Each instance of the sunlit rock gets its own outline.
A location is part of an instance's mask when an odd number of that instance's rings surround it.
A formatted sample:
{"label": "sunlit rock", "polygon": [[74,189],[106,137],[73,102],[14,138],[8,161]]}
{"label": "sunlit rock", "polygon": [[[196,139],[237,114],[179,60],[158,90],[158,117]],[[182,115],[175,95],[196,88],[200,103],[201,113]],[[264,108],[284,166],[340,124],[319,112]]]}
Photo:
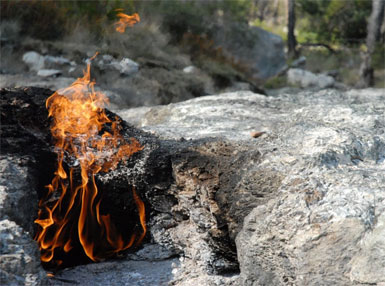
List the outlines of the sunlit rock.
{"label": "sunlit rock", "polygon": [[287,79],[289,83],[293,85],[297,85],[303,88],[316,87],[320,88],[324,88],[333,87],[335,83],[335,80],[330,76],[323,74],[315,74],[309,71],[301,69],[296,68],[292,68],[288,70],[287,75]]}
{"label": "sunlit rock", "polygon": [[[178,286],[197,285],[337,285],[382,284],[385,280],[382,268],[385,261],[383,231],[385,204],[385,138],[384,127],[385,97],[383,89],[350,90],[345,92],[330,89],[319,91],[299,91],[295,93],[266,96],[243,91],[203,97],[169,105],[118,110],[119,116],[137,128],[123,124],[123,137],[136,137],[145,148],[130,160],[111,172],[97,176],[97,182],[109,198],[110,211],[122,211],[128,207],[125,194],[128,182],[135,184],[150,212],[147,216],[148,236],[142,249],[122,260],[114,260],[64,270],[57,278],[75,281],[78,276],[81,284],[105,285],[112,281],[128,281],[133,284],[140,280],[147,285],[167,285],[168,281]],[[2,117],[2,148],[10,154],[49,152],[49,134],[44,115],[44,97],[50,95],[50,91],[38,89],[21,89],[12,91],[2,90],[2,104],[11,116]],[[34,168],[40,175],[48,171]],[[42,175],[38,181],[51,180]],[[14,245],[20,243],[15,235]],[[40,156],[38,161],[50,159]],[[14,98],[9,92],[17,92]],[[15,128],[23,126],[19,133]],[[133,259],[144,259],[140,263]]]}

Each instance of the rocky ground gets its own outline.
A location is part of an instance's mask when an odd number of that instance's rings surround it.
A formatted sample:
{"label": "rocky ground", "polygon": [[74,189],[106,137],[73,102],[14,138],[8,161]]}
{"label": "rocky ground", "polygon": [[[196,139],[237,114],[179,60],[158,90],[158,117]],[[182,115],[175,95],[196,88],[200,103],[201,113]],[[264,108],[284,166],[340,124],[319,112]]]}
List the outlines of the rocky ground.
{"label": "rocky ground", "polygon": [[[41,40],[20,34],[17,21],[1,21],[0,26],[1,57],[0,62],[0,87],[22,87],[26,86],[51,88],[55,90],[66,86],[82,75],[82,70],[86,69],[86,62],[98,52],[98,56],[92,61],[92,77],[116,106],[123,107],[149,106],[182,101],[200,96],[218,93],[230,90],[251,90],[255,92],[263,92],[261,85],[262,81],[281,72],[286,66],[283,40],[278,36],[256,27],[250,27],[246,24],[234,23],[226,28],[219,25],[213,28],[218,36],[214,39],[208,39],[200,35],[191,34],[188,42],[184,45],[173,43],[171,35],[159,28],[159,23],[152,23],[148,18],[123,34],[118,33],[112,29],[96,40],[91,32],[83,29],[73,31],[64,37],[53,41]],[[248,39],[247,45],[234,45],[233,37]]]}
{"label": "rocky ground", "polygon": [[[242,229],[229,227],[235,240],[240,268],[240,284],[245,285],[383,285],[385,281],[384,269],[385,265],[384,218],[385,155],[384,110],[385,90],[366,89],[343,92],[328,90],[316,92],[304,92],[267,97],[247,92],[240,92],[200,98],[178,104],[151,108],[137,118],[135,110],[120,111],[122,117],[142,128],[165,139],[178,138],[194,139],[211,137],[224,138],[233,144],[246,146],[250,144],[262,154],[259,158],[249,155],[243,162],[241,178],[232,189],[232,200],[227,199],[232,214],[236,213],[237,209],[250,208],[250,212],[241,223]],[[265,132],[260,136],[252,139],[251,132]]]}
{"label": "rocky ground", "polygon": [[[120,170],[100,180],[106,187],[124,174],[128,174],[128,180],[136,182],[148,208],[147,220],[149,235],[142,249],[121,259],[86,265],[63,270],[48,280],[44,280],[35,244],[28,234],[35,211],[35,204],[29,209],[21,206],[37,200],[33,189],[39,186],[36,174],[36,161],[49,159],[49,155],[31,159],[17,151],[18,138],[11,138],[11,121],[5,121],[4,106],[13,105],[22,110],[28,110],[29,100],[39,93],[43,100],[48,91],[26,89],[23,100],[2,102],[2,168],[2,254],[0,258],[2,269],[1,279],[12,285],[34,285],[47,283],[53,285],[162,285],[313,285],[385,285],[385,227],[385,171],[385,91],[381,89],[350,90],[343,92],[332,89],[266,96],[249,92],[238,92],[202,97],[171,105],[114,110],[125,120],[141,130],[127,128],[127,134],[134,135],[147,147],[134,165],[121,166]],[[24,122],[16,118],[17,126],[22,126],[22,139],[30,142],[32,154],[47,140],[39,128],[31,130],[34,120]],[[12,208],[7,207],[12,200]]]}

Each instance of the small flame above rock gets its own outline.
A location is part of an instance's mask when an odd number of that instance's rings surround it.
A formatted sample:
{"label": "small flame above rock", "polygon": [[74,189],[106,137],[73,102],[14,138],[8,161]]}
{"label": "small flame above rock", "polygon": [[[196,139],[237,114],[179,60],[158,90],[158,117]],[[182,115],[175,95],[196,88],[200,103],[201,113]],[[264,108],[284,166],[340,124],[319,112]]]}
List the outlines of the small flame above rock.
{"label": "small flame above rock", "polygon": [[[127,26],[131,27],[135,24],[139,22],[140,22],[140,18],[138,14],[136,13],[135,13],[132,15],[128,15],[121,12],[120,12],[116,15],[120,18],[118,22],[115,23],[116,27],[116,31],[120,33],[124,33]],[[120,10],[119,8],[118,11]]]}

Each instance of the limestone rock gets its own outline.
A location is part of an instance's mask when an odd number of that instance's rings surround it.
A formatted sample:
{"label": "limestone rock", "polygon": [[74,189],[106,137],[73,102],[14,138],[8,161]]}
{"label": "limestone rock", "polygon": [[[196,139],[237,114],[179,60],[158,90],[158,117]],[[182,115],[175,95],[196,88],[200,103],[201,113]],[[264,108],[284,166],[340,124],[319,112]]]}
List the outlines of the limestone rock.
{"label": "limestone rock", "polygon": [[300,67],[305,65],[306,61],[307,60],[305,56],[300,56],[300,57],[294,60],[290,65],[293,69],[294,68]]}
{"label": "limestone rock", "polygon": [[39,71],[38,69],[37,75],[43,77],[54,77],[59,76],[62,72],[60,70],[50,69],[40,69]]}
{"label": "limestone rock", "polygon": [[22,60],[28,65],[29,69],[37,72],[39,70],[43,68],[44,68],[44,56],[43,56],[36,52],[32,51],[31,51],[24,54]]}
{"label": "limestone rock", "polygon": [[189,74],[189,73],[193,73],[197,71],[197,68],[195,66],[189,65],[191,66],[188,66],[184,68],[183,67],[183,72]]}
{"label": "limestone rock", "polygon": [[73,61],[70,61],[70,60],[64,57],[60,56],[56,56],[46,55],[45,57],[44,55],[45,66],[50,67],[56,67],[60,66],[67,65],[75,66],[77,64]]}
{"label": "limestone rock", "polygon": [[303,88],[314,87],[322,88],[333,87],[335,83],[335,80],[331,76],[323,74],[315,74],[309,71],[308,71],[301,69],[296,68],[292,68],[288,70],[287,74],[287,78],[289,83],[294,85],[298,85]]}
{"label": "limestone rock", "polygon": [[128,76],[128,75],[132,75],[138,72],[139,68],[139,64],[128,58],[124,58],[120,61],[119,61],[110,55],[106,54],[101,57],[101,59],[97,61],[97,66],[98,66],[100,70],[115,70],[119,72],[120,74]]}
{"label": "limestone rock", "polygon": [[385,284],[385,278],[382,270],[385,269],[385,248],[384,242],[385,230],[385,215],[380,213],[375,217],[376,221],[376,227],[372,231],[368,231],[363,239],[358,252],[351,261],[351,267],[350,276],[351,280],[361,283],[374,284],[380,285],[380,283]]}
{"label": "limestone rock", "polygon": [[[130,258],[153,262],[160,276],[149,275],[150,280],[165,279],[177,286],[202,285],[368,285],[385,283],[385,275],[382,270],[385,259],[384,223],[385,199],[385,131],[385,95],[383,89],[350,90],[345,92],[330,89],[318,91],[300,91],[296,93],[265,96],[244,91],[198,98],[175,104],[118,111],[121,117],[145,131],[136,129],[122,122],[123,137],[135,136],[146,148],[142,152],[112,172],[97,177],[97,183],[111,191],[110,201],[115,209],[127,207],[124,189],[128,182],[135,184],[146,205],[149,236],[143,249]],[[27,143],[31,135],[37,141],[28,148],[46,148],[38,142],[50,142],[45,136],[45,125],[36,108],[29,109],[24,103],[31,104],[39,98],[37,94],[48,95],[52,92],[26,88],[20,100],[9,100],[8,106],[17,105],[19,111],[1,119],[3,124],[16,117],[25,135],[19,137]],[[138,272],[130,261],[114,261],[77,268],[63,273],[59,278],[72,280],[78,274],[82,283],[98,280],[98,285],[104,285],[111,269],[119,270],[114,274],[118,281],[142,277],[152,265],[147,263],[140,264],[146,268]],[[9,151],[17,146],[16,141],[6,141],[1,136]],[[261,136],[250,137],[251,132],[261,132]],[[12,135],[12,129],[1,129]],[[178,262],[172,260],[174,256],[179,257]],[[164,264],[156,264],[163,258]]]}
{"label": "limestone rock", "polygon": [[[195,139],[211,137],[214,142],[220,139],[246,146],[251,143],[261,156],[245,156],[241,165],[234,165],[235,169],[244,171],[232,190],[233,197],[222,201],[217,192],[216,201],[221,208],[220,202],[235,203],[228,210],[227,221],[231,236],[235,238],[240,269],[240,285],[368,285],[385,283],[385,273],[382,269],[385,261],[383,231],[385,204],[385,164],[385,91],[381,89],[366,89],[342,92],[334,90],[304,91],[292,94],[281,94],[267,97],[249,92],[239,92],[203,97],[176,104],[149,108],[139,116],[135,116],[135,109],[122,111],[121,116],[147,131],[168,140],[175,139]],[[251,139],[250,132],[257,130],[265,135]],[[236,215],[240,209],[248,216],[242,221],[242,215]],[[240,219],[237,225],[232,223],[235,219]]]}
{"label": "limestone rock", "polygon": [[31,202],[37,202],[37,194],[33,187],[36,186],[36,177],[32,176],[38,174],[31,168],[35,167],[38,168],[37,164],[33,164],[33,159],[26,156],[4,156],[4,153],[0,158],[0,170],[1,174],[0,181],[0,219],[8,219],[16,222],[28,232],[33,233],[33,221],[37,211],[37,204],[31,204]]}
{"label": "limestone rock", "polygon": [[[28,66],[30,70],[37,72],[41,76],[51,76],[54,69],[58,71],[55,74],[61,73],[59,69],[66,65],[77,66],[75,62],[61,56],[56,56],[46,55],[44,56],[34,51],[29,51],[24,54],[22,58],[23,62]],[[51,71],[50,73],[47,71]]]}
{"label": "limestone rock", "polygon": [[136,73],[137,71],[138,73],[139,66],[137,63],[132,60],[128,58],[123,58],[119,63],[119,69],[121,74],[127,75],[131,75]]}
{"label": "limestone rock", "polygon": [[279,36],[257,27],[251,27],[245,23],[227,23],[227,25],[213,28],[213,38],[214,44],[222,49],[229,58],[234,60],[242,66],[246,67],[254,78],[265,79],[274,76],[286,68],[286,62],[284,50],[284,44],[282,38]]}
{"label": "limestone rock", "polygon": [[23,229],[14,222],[7,219],[2,219],[0,222],[0,281],[2,285],[23,286],[39,286],[48,285],[45,271],[41,268],[39,256],[39,251],[37,246],[32,239],[30,235],[26,233]]}
{"label": "limestone rock", "polygon": [[[133,200],[127,186],[135,185],[136,191],[142,198],[146,205],[149,234],[147,239],[163,251],[158,252],[151,250],[152,255],[144,255],[145,251],[139,251],[136,256],[151,262],[162,260],[166,263],[174,256],[187,257],[175,270],[158,264],[161,272],[152,276],[151,281],[159,279],[174,279],[180,283],[195,283],[197,275],[199,281],[210,280],[217,281],[215,285],[222,285],[223,280],[235,281],[238,277],[233,275],[228,279],[220,274],[237,271],[238,265],[233,243],[229,238],[229,233],[226,228],[227,212],[221,209],[214,198],[220,184],[226,185],[230,183],[228,179],[232,174],[231,163],[239,164],[244,153],[234,157],[234,161],[226,162],[228,157],[233,151],[233,147],[222,143],[206,145],[212,152],[207,154],[204,147],[200,150],[201,143],[182,141],[161,141],[152,135],[134,128],[122,122],[122,134],[127,140],[134,136],[145,148],[130,158],[116,169],[108,173],[101,173],[96,176],[96,183],[103,194],[103,202],[101,208],[115,218],[115,227],[124,229],[135,227],[136,207],[132,208]],[[36,216],[37,196],[49,182],[54,171],[55,157],[51,145],[49,126],[44,101],[53,91],[35,88],[11,90],[1,90],[2,116],[2,148],[5,158],[5,162],[18,163],[19,158],[24,156],[29,169],[22,169],[26,176],[18,176],[7,170],[12,168],[4,168],[4,175],[11,174],[3,179],[10,185],[14,185],[17,189],[19,196],[28,196],[28,186],[33,196],[27,202],[25,207],[20,200],[9,191],[3,197],[10,196],[15,203],[13,207],[14,212],[20,212],[20,216],[29,218],[25,227],[31,227]],[[122,278],[137,274],[133,271],[116,273],[116,281]],[[97,268],[101,271],[109,271],[109,264],[88,267]],[[230,196],[231,188],[223,188],[222,197]],[[19,260],[12,263],[15,269],[23,268],[23,264]],[[89,271],[85,281],[94,281],[93,271]],[[100,276],[102,280],[99,285],[105,285],[108,274]],[[74,163],[68,157],[65,161],[66,166]],[[116,260],[116,269],[125,269]],[[51,277],[53,284],[62,281]],[[15,236],[13,244],[21,243]],[[116,116],[107,111],[109,118]],[[143,263],[146,267],[150,267],[151,263]],[[33,258],[39,262],[38,254]],[[24,229],[24,235],[31,235]],[[152,270],[145,268],[144,273]],[[29,176],[35,180],[28,181]],[[36,245],[31,239],[30,244]],[[70,278],[71,272],[66,272]]]}

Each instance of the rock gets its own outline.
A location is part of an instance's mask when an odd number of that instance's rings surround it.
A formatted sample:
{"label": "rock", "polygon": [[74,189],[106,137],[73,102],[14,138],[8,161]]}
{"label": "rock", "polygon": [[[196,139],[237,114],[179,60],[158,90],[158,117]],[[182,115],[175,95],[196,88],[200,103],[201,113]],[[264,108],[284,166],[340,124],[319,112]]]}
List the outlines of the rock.
{"label": "rock", "polygon": [[188,74],[191,73],[195,72],[197,69],[195,66],[188,66],[184,68],[183,67],[183,72]]}
{"label": "rock", "polygon": [[380,285],[380,283],[385,283],[383,271],[385,268],[385,259],[378,259],[385,257],[385,248],[383,240],[385,233],[385,216],[383,213],[376,216],[376,225],[375,229],[371,232],[369,232],[363,241],[361,246],[358,252],[351,261],[350,279],[357,282],[361,283],[374,284]]}
{"label": "rock", "polygon": [[330,76],[334,78],[336,78],[340,75],[340,71],[336,69],[334,70],[330,70],[325,73],[325,75]]}
{"label": "rock", "polygon": [[[0,184],[0,215],[1,219],[8,219],[14,221],[26,231],[33,234],[33,222],[36,217],[38,196],[36,189],[43,186],[49,182],[42,179],[39,175],[39,169],[45,172],[54,165],[44,162],[55,158],[51,154],[47,140],[49,137],[45,133],[48,129],[47,113],[38,112],[37,105],[30,98],[23,100],[8,96],[2,89],[0,104],[2,108],[1,119],[1,148],[0,167],[1,171]],[[49,93],[45,93],[44,96],[49,96]],[[42,131],[45,127],[46,131]]]}
{"label": "rock", "polygon": [[33,167],[38,168],[36,164],[34,165],[33,159],[27,156],[4,156],[4,153],[0,158],[0,168],[1,172],[0,183],[0,218],[12,220],[22,227],[28,232],[32,234],[33,232],[33,221],[36,216],[37,210],[37,205],[33,204],[31,207],[31,202],[37,202],[38,200],[36,191],[34,188],[36,185],[36,177],[32,175],[37,174],[37,173],[33,171]]}
{"label": "rock", "polygon": [[39,76],[46,77],[59,74],[62,72],[57,68],[61,68],[66,65],[76,66],[76,63],[67,59],[63,57],[59,57],[48,55],[44,56],[34,51],[29,51],[24,54],[22,59],[24,63],[26,63],[30,70],[37,72]]}
{"label": "rock", "polygon": [[[34,221],[37,216],[38,189],[42,188],[50,181],[43,174],[48,172],[53,166],[50,161],[55,158],[49,149],[46,134],[43,130],[48,130],[48,121],[45,113],[40,112],[32,98],[40,97],[34,94],[38,89],[34,89],[30,94],[23,93],[24,99],[9,96],[9,92],[1,89],[1,104],[2,108],[1,119],[2,124],[1,131],[1,143],[2,151],[0,163],[1,172],[0,181],[0,226],[1,266],[1,280],[4,285],[46,285],[46,274],[41,265],[40,256],[37,244],[32,238],[34,234]],[[50,94],[43,92],[43,99]]]}
{"label": "rock", "polygon": [[44,56],[43,56],[36,52],[32,51],[31,51],[24,54],[22,60],[26,63],[30,70],[36,71],[36,72],[44,68]]}
{"label": "rock", "polygon": [[48,123],[47,119],[33,106],[33,102],[26,102],[15,98],[11,101],[2,89],[1,94],[1,137],[0,178],[0,262],[1,266],[0,275],[2,285],[23,285],[27,286],[47,285],[46,274],[41,266],[39,250],[36,243],[32,238],[34,234],[34,221],[37,214],[38,188],[43,188],[45,182],[38,169],[43,175],[52,165],[43,160],[49,156],[50,152],[43,135],[37,127]]}
{"label": "rock", "polygon": [[47,55],[44,57],[45,63],[46,67],[55,66],[53,67],[58,66],[68,65],[75,66],[76,64],[75,62],[61,56],[55,56]]}
{"label": "rock", "polygon": [[251,137],[256,138],[257,138],[263,135],[264,134],[266,133],[264,132],[255,131],[250,133]]}
{"label": "rock", "polygon": [[15,20],[5,20],[3,19],[0,24],[0,42],[3,44],[7,44],[12,43],[12,44],[16,43],[19,37],[21,28],[19,22]]}
{"label": "rock", "polygon": [[39,256],[39,251],[37,246],[32,239],[31,236],[24,232],[23,229],[14,222],[7,219],[0,219],[0,278],[3,285],[11,285],[40,286],[47,285],[46,273],[41,267]]}
{"label": "rock", "polygon": [[279,73],[286,68],[286,60],[284,50],[284,44],[281,37],[257,27],[252,27],[245,23],[237,23],[233,22],[225,25],[216,26],[213,30],[213,40],[215,46],[222,49],[229,59],[232,59],[240,65],[247,68],[252,77],[259,79],[266,79]]}
{"label": "rock", "polygon": [[43,77],[54,77],[59,76],[62,72],[60,70],[48,69],[40,69],[42,70],[38,70],[37,75]]}
{"label": "rock", "polygon": [[119,101],[110,101],[121,109],[134,106],[148,106],[160,104],[167,104],[171,102],[176,102],[208,94],[212,92],[213,88],[211,79],[206,75],[199,73],[186,74],[182,70],[153,67],[152,68],[142,67],[138,72],[132,76],[115,76],[118,71],[112,72],[100,72],[100,75],[96,77],[96,82],[105,89],[118,95],[114,98]]}
{"label": "rock", "polygon": [[72,269],[66,269],[51,279],[52,285],[59,286],[65,286],[73,284],[103,286],[107,285],[148,286],[154,285],[159,286],[167,286],[172,278],[180,263],[177,258],[160,261],[142,261],[122,260],[103,262],[95,264],[82,265]]}
{"label": "rock", "polygon": [[[175,279],[181,285],[190,285],[198,280],[194,279],[199,275],[199,281],[213,281],[219,285],[223,285],[223,281],[235,281],[238,277],[224,277],[219,274],[236,271],[238,265],[235,258],[234,245],[229,239],[227,230],[222,225],[223,215],[213,198],[218,183],[225,182],[231,172],[229,166],[236,163],[232,161],[227,163],[227,152],[233,152],[221,143],[217,146],[209,145],[212,150],[219,148],[223,154],[217,158],[210,155],[199,154],[194,142],[185,142],[159,141],[156,137],[142,132],[122,123],[121,130],[122,134],[127,140],[132,137],[137,138],[145,148],[116,169],[106,174],[102,173],[96,176],[96,183],[103,194],[105,203],[100,204],[102,209],[117,218],[116,227],[128,229],[135,223],[133,219],[132,197],[126,187],[135,183],[136,191],[143,199],[149,212],[147,222],[151,240],[157,247],[150,249],[146,246],[134,256],[152,262],[160,260],[170,261],[169,257],[185,255],[188,259],[184,260],[176,270],[171,270],[171,277],[167,267],[158,274],[151,276],[153,280],[162,279]],[[31,170],[38,172],[29,174],[37,181],[30,186],[34,195],[41,193],[43,186],[49,184],[50,176],[54,171],[55,157],[51,150],[47,116],[43,100],[50,95],[53,91],[35,88],[26,88],[13,90],[1,90],[3,111],[2,118],[5,128],[1,144],[7,159],[13,160],[11,156],[29,156],[31,162],[36,161],[36,165]],[[15,208],[24,215],[29,215],[33,220],[36,216],[35,208],[25,208],[20,205]],[[17,179],[23,184],[27,184],[24,177],[10,177],[9,184],[14,184]],[[128,275],[136,275],[133,269],[130,273],[120,273],[116,279],[126,279]],[[111,268],[101,265],[89,267],[107,271]],[[84,281],[95,281],[91,270]],[[178,189],[194,192],[186,197],[186,192],[179,193]],[[114,267],[118,269],[126,269],[117,262]],[[102,280],[105,286],[107,274],[100,276]],[[13,267],[19,268],[23,265],[17,261]],[[32,199],[27,203],[35,205],[37,201]],[[65,167],[73,161],[65,159]],[[151,267],[152,263],[142,263],[147,267]],[[24,186],[20,191],[22,195],[26,191]],[[223,166],[218,173],[217,164]],[[153,270],[146,268],[143,273]],[[110,118],[116,116],[108,112]],[[83,261],[78,257],[76,263]],[[195,181],[195,176],[199,176],[199,180]],[[64,261],[62,265],[67,265],[68,261]],[[59,282],[65,281],[65,276]],[[52,283],[57,283],[54,277]],[[237,162],[241,161],[236,155]],[[13,243],[18,244],[17,238]],[[190,207],[194,201],[194,208]]]}
{"label": "rock", "polygon": [[300,57],[293,61],[290,66],[293,68],[296,68],[302,66],[306,63],[306,57],[304,56],[300,56]]}
{"label": "rock", "polygon": [[[146,206],[147,225],[149,233],[142,250],[133,249],[130,260],[113,260],[63,271],[52,283],[79,279],[83,285],[96,280],[99,286],[110,279],[145,282],[150,285],[159,278],[174,285],[365,285],[385,283],[385,275],[382,270],[385,257],[384,227],[385,195],[384,187],[385,139],[384,126],[385,98],[383,89],[350,90],[345,92],[330,89],[318,91],[300,91],[295,93],[266,96],[245,91],[202,97],[175,104],[117,111],[120,116],[145,131],[138,130],[122,122],[122,132],[125,139],[134,135],[146,148],[115,170],[97,177],[97,185],[108,191],[110,211],[119,212],[128,207],[125,190],[128,183],[135,185]],[[53,92],[35,89],[25,89],[16,91],[22,93],[5,105],[17,107],[11,116],[2,117],[2,122],[17,121],[24,135],[16,140],[38,140],[27,145],[36,154],[50,142],[45,135],[45,121],[38,116],[44,116],[43,96]],[[15,140],[7,142],[15,132],[9,129],[8,136],[1,136],[7,150],[20,150]],[[142,259],[141,270],[136,269],[132,259]],[[252,138],[250,133],[265,132],[263,136]],[[51,171],[36,169],[42,177]],[[44,156],[39,156],[37,162],[49,159]],[[1,99],[11,97],[3,91]],[[153,268],[159,269],[159,277],[154,274]]]}
{"label": "rock", "polygon": [[235,83],[231,86],[225,89],[224,92],[228,92],[243,91],[250,91],[254,88],[249,83],[245,82],[233,82]]}
{"label": "rock", "polygon": [[96,62],[99,69],[103,71],[106,70],[115,70],[119,72],[120,74],[128,76],[137,73],[139,69],[139,64],[128,58],[123,58],[120,62],[110,55],[106,54],[101,57],[101,59]]}
{"label": "rock", "polygon": [[298,85],[303,88],[313,87],[324,88],[333,87],[335,83],[333,77],[327,75],[321,74],[315,74],[309,71],[304,70],[295,68],[292,68],[288,70],[287,74],[287,78],[289,83],[294,85]]}
{"label": "rock", "polygon": [[[237,177],[229,177],[229,181],[236,181],[226,197],[225,185],[221,184],[215,196],[219,208],[227,210],[225,218],[230,232],[230,237],[235,238],[237,254],[240,265],[240,280],[237,285],[367,285],[384,283],[385,242],[383,238],[385,203],[384,178],[385,148],[384,88],[346,91],[328,90],[315,92],[307,91],[266,97],[248,92],[241,92],[203,97],[176,104],[152,107],[135,119],[136,125],[149,132],[168,140],[176,139],[185,140],[211,137],[212,142],[224,139],[235,147],[227,158],[231,159],[241,146],[246,147],[251,142],[250,150],[259,150],[261,156],[245,155],[241,165],[233,165]],[[122,111],[121,116],[128,121],[135,116],[135,109]],[[250,132],[255,130],[265,131],[266,135],[257,139],[250,138]],[[207,147],[204,152],[213,150]]]}
{"label": "rock", "polygon": [[22,87],[20,86],[26,87],[30,86],[31,87],[40,87],[49,88],[53,90],[56,90],[70,86],[77,78],[60,76],[58,77],[41,77],[36,75],[26,74],[5,74],[0,77],[0,88],[9,88]]}
{"label": "rock", "polygon": [[128,58],[123,58],[119,63],[119,70],[121,74],[127,75],[131,75],[137,73],[139,69],[139,65],[135,62]]}

